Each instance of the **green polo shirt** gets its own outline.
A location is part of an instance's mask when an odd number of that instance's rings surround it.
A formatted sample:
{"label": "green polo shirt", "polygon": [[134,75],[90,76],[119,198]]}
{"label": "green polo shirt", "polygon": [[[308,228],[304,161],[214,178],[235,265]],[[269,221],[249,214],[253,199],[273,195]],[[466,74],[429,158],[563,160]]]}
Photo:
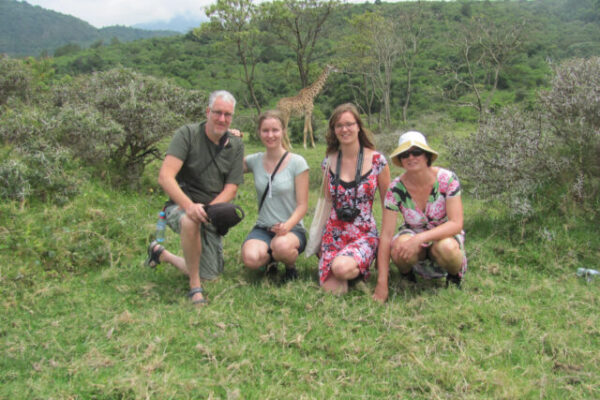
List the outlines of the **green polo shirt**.
{"label": "green polo shirt", "polygon": [[208,204],[221,192],[226,184],[240,185],[243,181],[243,160],[244,148],[242,140],[238,137],[229,134],[229,141],[220,152],[218,145],[209,140],[205,132],[205,122],[182,126],[177,130],[167,150],[167,155],[171,155],[183,161],[183,166],[175,178],[184,192],[196,203]]}

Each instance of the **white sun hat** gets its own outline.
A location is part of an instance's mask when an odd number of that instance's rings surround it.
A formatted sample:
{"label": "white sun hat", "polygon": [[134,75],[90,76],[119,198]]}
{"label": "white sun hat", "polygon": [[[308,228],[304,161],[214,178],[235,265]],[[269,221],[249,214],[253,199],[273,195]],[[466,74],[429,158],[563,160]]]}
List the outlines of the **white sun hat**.
{"label": "white sun hat", "polygon": [[400,167],[402,166],[400,158],[398,156],[412,147],[417,147],[431,154],[431,162],[435,161],[438,157],[438,153],[430,147],[428,145],[425,137],[422,133],[415,131],[408,131],[401,135],[398,142],[398,147],[391,153],[390,157],[395,165]]}

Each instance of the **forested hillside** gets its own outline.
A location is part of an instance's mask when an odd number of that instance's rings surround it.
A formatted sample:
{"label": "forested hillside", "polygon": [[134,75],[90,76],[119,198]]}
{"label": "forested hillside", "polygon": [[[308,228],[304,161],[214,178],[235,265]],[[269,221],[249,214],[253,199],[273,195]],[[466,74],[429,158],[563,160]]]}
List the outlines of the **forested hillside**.
{"label": "forested hillside", "polygon": [[[405,120],[420,110],[450,110],[456,120],[477,121],[479,111],[515,102],[531,102],[538,87],[546,85],[550,66],[566,58],[600,55],[600,25],[582,1],[552,0],[523,2],[420,2],[349,5],[337,4],[328,11],[328,18],[322,23],[313,15],[304,15],[296,41],[280,10],[254,6],[249,2],[238,10],[248,16],[240,23],[218,3],[212,10],[212,24],[206,24],[184,36],[117,44],[90,49],[54,59],[52,63],[58,74],[74,75],[110,69],[118,65],[127,66],[148,74],[172,78],[183,87],[205,90],[226,86],[241,98],[243,106],[257,111],[265,107],[272,107],[279,97],[292,95],[316,78],[327,63],[336,65],[341,73],[332,74],[317,100],[319,117],[328,113],[334,105],[346,101],[356,101],[378,125],[391,126],[391,121]],[[390,54],[389,66],[377,60],[384,59]],[[386,43],[382,38],[394,38]]]}
{"label": "forested hillside", "polygon": [[[560,102],[561,96],[544,96],[548,88],[573,85],[572,75],[595,83],[595,71],[585,60],[600,55],[600,28],[594,3],[577,0],[514,2],[415,2],[350,5],[331,0],[323,1],[255,3],[220,0],[206,10],[211,21],[185,35],[95,46],[85,50],[62,48],[62,56],[37,60],[29,59],[22,65],[4,59],[3,95],[7,108],[3,120],[7,137],[25,135],[23,120],[53,120],[56,125],[35,126],[41,138],[61,127],[60,138],[83,134],[79,127],[88,126],[109,144],[101,165],[114,167],[113,181],[138,186],[147,164],[160,155],[160,140],[169,134],[167,122],[198,118],[199,112],[183,112],[189,104],[175,106],[173,97],[202,99],[210,91],[226,87],[239,98],[235,127],[253,133],[257,114],[314,82],[326,67],[329,72],[316,96],[312,122],[318,141],[323,140],[327,117],[336,105],[353,101],[365,116],[366,124],[378,135],[378,147],[385,152],[394,147],[394,131],[418,128],[430,133],[431,140],[446,147],[457,164],[464,164],[466,188],[494,197],[507,197],[520,204],[514,208],[524,215],[533,212],[532,203],[543,184],[559,178],[567,190],[583,198],[597,192],[595,147],[578,148],[594,138],[593,118],[586,112]],[[302,119],[292,119],[288,130],[293,141],[298,142],[304,128]],[[517,133],[530,138],[515,149],[511,133],[518,125],[524,130]],[[530,156],[542,149],[556,153],[556,158],[540,159]],[[139,116],[163,107],[153,122]],[[551,80],[563,63],[566,71],[558,82]],[[563,158],[559,153],[584,150],[574,158]],[[558,109],[556,118],[569,124],[559,129],[551,113]],[[593,102],[579,98],[574,103],[593,107]],[[88,82],[105,82],[93,89]],[[481,167],[473,170],[470,166],[481,161]],[[483,141],[473,148],[474,137]],[[522,174],[527,169],[538,171],[534,174]],[[111,101],[96,97],[101,92]],[[141,92],[134,96],[137,81]],[[508,151],[507,157],[498,156],[503,151]],[[81,142],[91,146],[94,140]],[[89,148],[83,154],[97,152]],[[572,132],[565,136],[561,129]]]}
{"label": "forested hillside", "polygon": [[84,48],[94,43],[127,42],[147,38],[174,35],[178,32],[162,31],[153,31],[116,26],[97,29],[86,22],[72,16],[66,15],[42,8],[38,6],[33,6],[24,1],[6,0],[0,0],[0,52],[13,56],[29,56],[52,55],[57,48],[68,45]]}

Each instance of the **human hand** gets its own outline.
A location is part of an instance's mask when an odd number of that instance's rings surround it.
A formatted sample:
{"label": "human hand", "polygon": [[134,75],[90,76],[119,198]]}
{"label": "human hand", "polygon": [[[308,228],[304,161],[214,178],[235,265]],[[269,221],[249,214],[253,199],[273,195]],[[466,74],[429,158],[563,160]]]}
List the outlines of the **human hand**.
{"label": "human hand", "polygon": [[269,229],[277,235],[275,236],[282,236],[287,234],[290,230],[289,228],[288,230],[286,223],[281,223],[281,222],[274,225]]}
{"label": "human hand", "polygon": [[193,203],[185,209],[186,216],[192,220],[197,223],[208,223],[209,219],[207,214],[202,203]]}
{"label": "human hand", "polygon": [[233,135],[237,137],[243,138],[243,132],[237,129],[229,129],[229,132]]}
{"label": "human hand", "polygon": [[398,243],[397,247],[398,254],[402,260],[409,260],[418,255],[418,254],[421,249],[421,243],[414,235],[413,237],[405,241]]}
{"label": "human hand", "polygon": [[386,302],[388,298],[389,290],[387,286],[382,284],[377,284],[373,296],[372,295],[373,300],[377,301],[382,304]]}

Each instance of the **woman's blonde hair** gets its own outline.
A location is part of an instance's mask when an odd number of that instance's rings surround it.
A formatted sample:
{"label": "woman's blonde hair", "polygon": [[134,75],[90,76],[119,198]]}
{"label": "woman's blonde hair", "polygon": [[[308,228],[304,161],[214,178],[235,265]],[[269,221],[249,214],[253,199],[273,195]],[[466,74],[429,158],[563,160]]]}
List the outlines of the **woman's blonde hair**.
{"label": "woman's blonde hair", "polygon": [[327,145],[326,154],[330,154],[339,150],[340,143],[335,134],[335,125],[338,121],[341,115],[346,112],[350,112],[354,117],[359,128],[359,133],[358,135],[359,143],[364,147],[374,150],[375,146],[372,139],[373,135],[369,130],[365,128],[359,113],[357,107],[351,103],[345,103],[335,108],[329,120],[326,138]]}
{"label": "woman's blonde hair", "polygon": [[281,125],[282,129],[282,145],[286,151],[290,151],[290,142],[282,113],[278,110],[268,110],[261,113],[258,119],[258,132],[260,137],[260,129],[263,122],[267,119],[275,119],[279,121]]}

